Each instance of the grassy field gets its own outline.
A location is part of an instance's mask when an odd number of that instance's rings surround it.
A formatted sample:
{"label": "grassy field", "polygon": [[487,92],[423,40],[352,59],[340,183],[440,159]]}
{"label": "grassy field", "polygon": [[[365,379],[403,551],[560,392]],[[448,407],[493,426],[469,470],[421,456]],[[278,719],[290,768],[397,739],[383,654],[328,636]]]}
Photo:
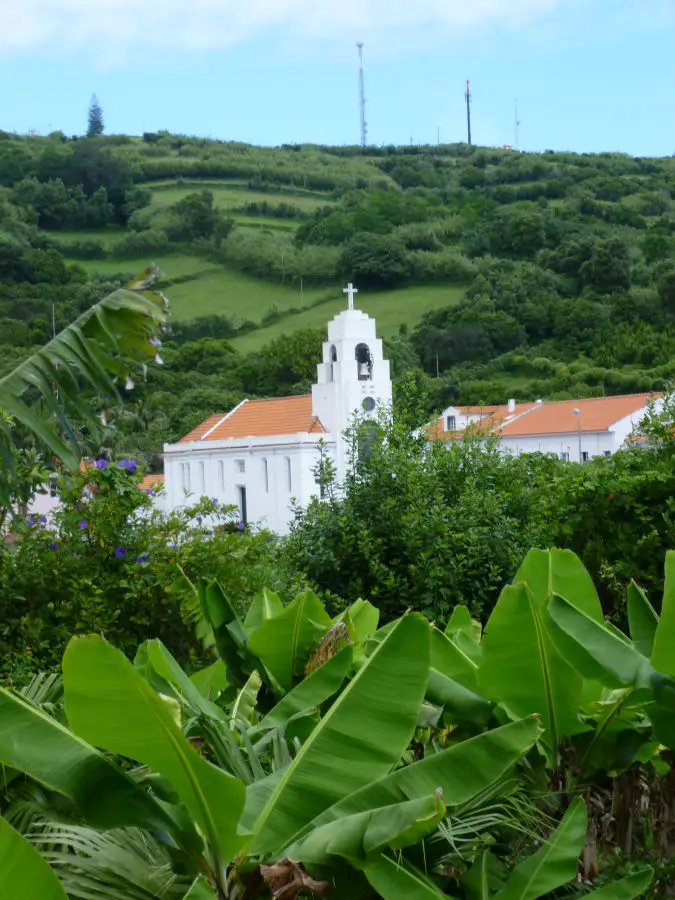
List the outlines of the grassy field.
{"label": "grassy field", "polygon": [[[109,275],[140,272],[151,260],[158,264],[167,281],[191,275],[195,277],[181,283],[163,288],[170,301],[172,315],[177,321],[211,315],[225,315],[240,323],[245,320],[261,322],[264,314],[274,308],[280,312],[325,300],[317,305],[235,339],[232,343],[243,352],[257,349],[273,339],[301,328],[322,327],[346,306],[340,285],[305,288],[301,299],[299,288],[269,283],[195,256],[172,254],[154,259],[88,261],[81,263],[88,271]],[[412,328],[426,312],[456,303],[463,295],[463,288],[436,286],[417,286],[393,291],[358,294],[358,307],[377,319],[379,336],[393,336],[403,323]]]}
{"label": "grassy field", "polygon": [[[454,287],[428,286],[404,288],[398,290],[369,294],[363,293],[358,295],[358,307],[376,319],[378,336],[390,337],[396,334],[403,323],[412,328],[428,311],[456,304],[463,295],[465,289]],[[322,327],[345,307],[345,299],[340,297],[234,339],[231,343],[242,352],[250,352],[258,349],[273,339],[301,328]]]}
{"label": "grassy field", "polygon": [[126,233],[124,229],[120,227],[108,227],[110,228],[86,230],[46,230],[42,232],[48,234],[50,238],[62,243],[88,242],[93,241],[101,244],[106,247],[110,246],[121,239]]}
{"label": "grassy field", "polygon": [[[192,274],[214,270],[222,268],[202,258],[183,254],[171,254],[152,259],[146,257],[135,259],[78,261],[88,272],[111,276],[122,273],[129,273],[134,274],[141,271],[154,261],[159,266],[166,280],[170,280]],[[192,315],[203,315],[204,313],[198,311]]]}
{"label": "grassy field", "polygon": [[[238,323],[247,320],[260,322],[264,313],[274,307],[280,312],[302,305],[299,289],[269,283],[223,267],[219,267],[192,280],[166,288],[166,294],[170,301],[173,316],[177,319],[183,319],[209,315],[227,315]],[[304,291],[304,303],[310,303],[320,298],[338,294],[337,287],[334,291],[324,288],[309,288]]]}
{"label": "grassy field", "polygon": [[165,208],[174,204],[187,195],[202,189],[208,189],[213,193],[216,206],[225,209],[237,208],[251,202],[266,202],[273,205],[284,203],[293,204],[303,210],[310,211],[331,202],[330,198],[319,194],[299,193],[280,193],[249,190],[247,186],[239,183],[232,184],[224,182],[210,182],[206,185],[200,185],[198,182],[158,189],[158,184],[154,182],[151,206],[158,208]]}

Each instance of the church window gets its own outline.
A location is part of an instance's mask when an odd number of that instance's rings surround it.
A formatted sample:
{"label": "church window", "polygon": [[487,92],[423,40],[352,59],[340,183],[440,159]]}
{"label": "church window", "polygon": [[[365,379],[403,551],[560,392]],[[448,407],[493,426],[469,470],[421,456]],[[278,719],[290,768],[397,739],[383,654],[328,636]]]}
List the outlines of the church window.
{"label": "church window", "polygon": [[246,488],[240,485],[237,490],[238,492],[238,504],[240,520],[243,525],[246,525],[248,520],[247,507],[247,495]]}
{"label": "church window", "polygon": [[330,362],[333,363],[337,362],[338,357],[337,356],[337,352],[336,348],[333,344],[330,348]]}
{"label": "church window", "polygon": [[265,492],[268,493],[269,491],[269,478],[268,461],[265,457],[262,461],[263,466],[264,484]]}
{"label": "church window", "polygon": [[219,476],[220,488],[221,492],[225,492],[225,468],[224,461],[220,460],[219,463]]}
{"label": "church window", "polygon": [[198,462],[199,484],[199,493],[203,495],[205,490],[205,465],[203,461]]}
{"label": "church window", "polygon": [[289,494],[292,490],[292,474],[291,459],[286,456],[285,461],[287,481],[287,487]]}
{"label": "church window", "polygon": [[447,431],[456,431],[456,417],[453,415],[449,415],[447,418]]}
{"label": "church window", "polygon": [[182,484],[183,490],[189,492],[190,490],[190,463],[182,463],[181,466]]}
{"label": "church window", "polygon": [[372,380],[373,364],[373,360],[371,352],[366,344],[361,343],[356,346],[355,351],[355,357],[357,362],[358,374],[358,380],[362,381],[367,380]]}
{"label": "church window", "polygon": [[237,459],[236,462],[236,468],[239,473],[245,473],[246,467],[245,460],[243,459]]}
{"label": "church window", "polygon": [[375,399],[367,395],[362,402],[362,408],[367,412],[371,412],[375,409],[376,403]]}

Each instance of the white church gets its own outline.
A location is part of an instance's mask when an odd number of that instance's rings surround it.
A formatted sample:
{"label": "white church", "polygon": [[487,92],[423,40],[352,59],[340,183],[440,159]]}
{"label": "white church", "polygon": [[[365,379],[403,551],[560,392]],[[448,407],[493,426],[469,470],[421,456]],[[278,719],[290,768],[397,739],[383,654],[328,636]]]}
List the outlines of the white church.
{"label": "white church", "polygon": [[165,488],[163,504],[167,510],[180,507],[205,495],[221,503],[238,507],[241,521],[259,525],[279,534],[287,534],[292,515],[292,500],[304,506],[320,491],[315,475],[323,441],[324,452],[334,465],[338,482],[345,477],[348,462],[345,432],[357,416],[376,416],[378,408],[391,406],[392,387],[389,361],[384,359],[382,341],[377,337],[375,320],[354,307],[355,288],[350,284],[345,291],[349,305],[328,324],[328,339],[323,345],[323,358],[317,367],[317,379],[310,394],[259,400],[245,400],[228,412],[213,415],[175,444],[164,444]]}
{"label": "white church", "polygon": [[[328,324],[328,336],[311,394],[259,400],[244,400],[231,411],[214,414],[175,444],[164,444],[164,475],[147,475],[138,487],[154,493],[156,507],[166,512],[193,503],[205,496],[238,509],[239,519],[283,535],[289,532],[293,502],[305,507],[320,491],[315,474],[322,450],[334,465],[338,483],[347,473],[348,451],[345,433],[357,415],[367,419],[392,406],[392,387],[389,361],[384,359],[382,341],[377,337],[375,320],[354,307],[355,287],[347,286],[348,306]],[[501,406],[450,406],[423,429],[430,441],[460,441],[469,433],[497,438],[506,453],[551,453],[564,461],[583,463],[599,456],[609,457],[625,446],[645,443],[638,429],[652,403],[658,410],[664,405],[661,394],[636,394],[549,402],[541,400],[520,404],[513,400]],[[35,496],[28,512],[47,516],[61,503],[53,483]]]}

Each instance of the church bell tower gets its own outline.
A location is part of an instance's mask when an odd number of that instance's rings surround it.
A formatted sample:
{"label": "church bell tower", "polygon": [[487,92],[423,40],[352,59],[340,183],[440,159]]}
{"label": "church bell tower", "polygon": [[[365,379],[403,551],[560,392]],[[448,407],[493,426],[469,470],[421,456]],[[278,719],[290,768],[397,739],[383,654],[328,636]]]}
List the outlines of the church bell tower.
{"label": "church bell tower", "polygon": [[392,388],[389,362],[384,359],[382,341],[377,337],[375,320],[363,312],[354,308],[354,295],[359,292],[350,283],[344,292],[348,297],[348,308],[335,316],[328,326],[328,339],[323,345],[323,360],[317,367],[318,379],[312,390],[312,410],[336,442],[336,465],[338,479],[342,479],[346,473],[347,460],[344,433],[357,416],[377,416],[379,406],[389,410],[392,400]]}

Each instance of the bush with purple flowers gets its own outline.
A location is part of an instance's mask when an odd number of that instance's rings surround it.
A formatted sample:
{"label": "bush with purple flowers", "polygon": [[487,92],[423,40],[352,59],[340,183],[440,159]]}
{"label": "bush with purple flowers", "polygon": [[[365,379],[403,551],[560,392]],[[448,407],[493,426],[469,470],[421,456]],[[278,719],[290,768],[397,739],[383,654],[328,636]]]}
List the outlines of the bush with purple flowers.
{"label": "bush with purple flowers", "polygon": [[[134,460],[124,459],[118,463],[100,460],[83,472],[63,478],[59,486],[63,505],[46,520],[32,515],[17,527],[20,538],[0,560],[0,676],[23,677],[33,670],[57,668],[67,641],[76,633],[101,633],[132,657],[139,643],[150,637],[159,637],[184,665],[202,652],[191,625],[186,627],[182,609],[184,598],[177,587],[180,567],[190,579],[217,577],[227,592],[244,609],[250,597],[264,585],[286,591],[287,586],[278,582],[271,560],[276,540],[267,534],[242,531],[232,510],[205,496],[195,507],[166,515],[157,511],[150,496],[140,486],[143,477]],[[216,518],[217,526],[212,534],[203,524]]]}

